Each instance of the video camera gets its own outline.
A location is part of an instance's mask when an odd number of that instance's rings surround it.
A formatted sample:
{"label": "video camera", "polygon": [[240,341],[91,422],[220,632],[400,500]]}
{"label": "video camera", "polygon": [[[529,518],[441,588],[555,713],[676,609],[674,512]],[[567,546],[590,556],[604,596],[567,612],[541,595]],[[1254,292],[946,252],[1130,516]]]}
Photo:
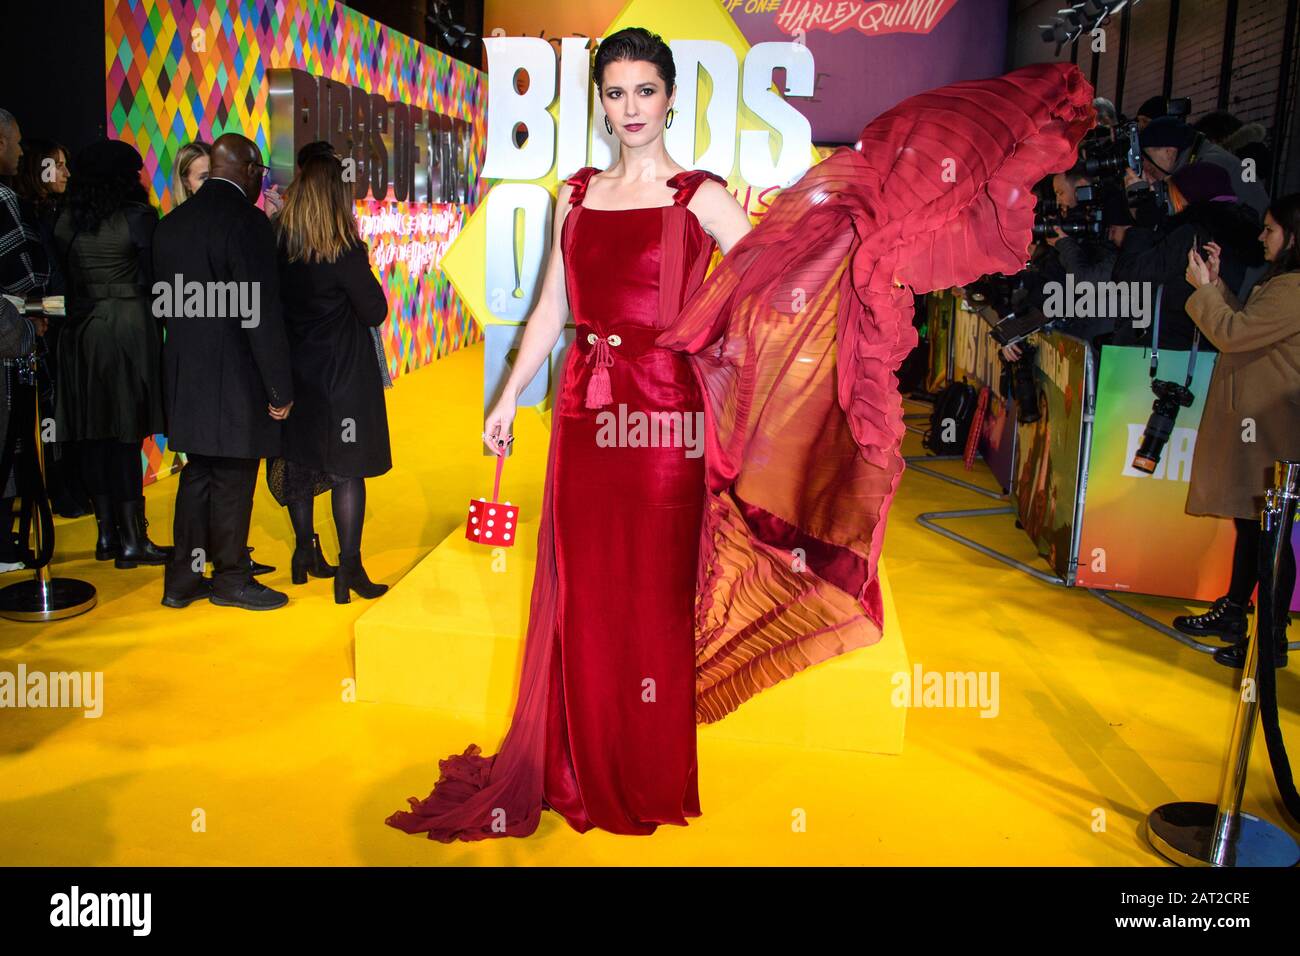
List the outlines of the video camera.
{"label": "video camera", "polygon": [[1125,169],[1130,169],[1140,177],[1144,168],[1136,121],[1131,121],[1112,128],[1103,126],[1095,127],[1086,134],[1080,145],[1080,163],[1090,177],[1117,177],[1122,182]]}
{"label": "video camera", "polygon": [[1057,228],[1066,236],[1078,238],[1103,238],[1106,230],[1102,202],[1094,185],[1078,185],[1075,190],[1077,203],[1075,207],[1062,211],[1060,205],[1053,200],[1039,200],[1035,210],[1035,219],[1032,229],[1034,239],[1041,240],[1053,236]]}

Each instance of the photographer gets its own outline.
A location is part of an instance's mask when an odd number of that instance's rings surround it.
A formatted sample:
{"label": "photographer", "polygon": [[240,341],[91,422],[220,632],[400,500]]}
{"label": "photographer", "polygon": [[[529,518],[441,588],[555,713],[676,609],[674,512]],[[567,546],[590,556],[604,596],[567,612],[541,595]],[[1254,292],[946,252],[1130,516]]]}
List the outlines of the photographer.
{"label": "photographer", "polygon": [[1189,126],[1179,118],[1166,116],[1151,120],[1139,133],[1139,141],[1143,155],[1144,177],[1149,183],[1157,183],[1194,164],[1204,163],[1220,167],[1229,174],[1233,194],[1253,209],[1257,216],[1262,216],[1268,205],[1268,194],[1258,180],[1257,170],[1250,173],[1239,157],[1216,145],[1204,134]]}
{"label": "photographer", "polygon": [[[1122,199],[1116,192],[1094,182],[1081,162],[1067,171],[1056,174],[1050,179],[1054,200],[1040,200],[1034,230],[1036,238],[1027,268],[1016,278],[1024,290],[1018,303],[1022,309],[1027,306],[1043,313],[1051,326],[1090,343],[1095,348],[1095,341],[1112,332],[1114,317],[1106,315],[1065,318],[1045,314],[1049,282],[1071,288],[1110,280],[1119,250],[1109,237],[1126,212]],[[1010,364],[1026,355],[1019,343],[1002,347],[1002,357]]]}
{"label": "photographer", "polygon": [[[1199,430],[1192,467],[1186,513],[1233,518],[1237,533],[1229,590],[1203,615],[1175,617],[1174,628],[1193,636],[1215,636],[1235,643],[1215,651],[1215,660],[1230,667],[1243,667],[1246,647],[1246,605],[1258,581],[1259,518],[1264,492],[1270,486],[1274,460],[1300,458],[1300,252],[1300,193],[1277,200],[1269,208],[1260,238],[1270,267],[1243,307],[1221,274],[1224,251],[1211,242],[1204,258],[1194,248],[1187,253],[1186,280],[1195,290],[1186,303],[1189,316],[1221,353],[1214,369]],[[1296,559],[1289,543],[1289,529],[1282,529],[1286,539],[1277,586],[1284,609],[1296,584]],[[1282,614],[1271,635],[1277,643],[1278,665],[1285,666],[1287,618]]]}
{"label": "photographer", "polygon": [[[1228,175],[1221,167],[1201,162],[1179,169],[1169,180],[1169,200],[1176,212],[1155,226],[1135,226],[1127,230],[1114,269],[1114,280],[1147,282],[1163,286],[1159,320],[1159,347],[1182,350],[1190,349],[1196,328],[1184,307],[1191,291],[1183,280],[1189,250],[1212,241],[1222,250],[1223,279],[1233,291],[1242,289],[1247,270],[1262,263],[1258,240],[1259,225],[1248,206],[1236,200]],[[1130,323],[1116,328],[1115,345],[1149,345],[1154,322],[1141,326]],[[1212,352],[1214,343],[1202,339],[1201,347]]]}
{"label": "photographer", "polygon": [[[1067,235],[1058,227],[1044,240],[1054,250],[1063,274],[1072,275],[1074,285],[1105,282],[1112,280],[1119,249],[1112,237],[1122,236],[1122,230],[1130,221],[1122,197],[1104,184],[1095,184],[1082,166],[1078,166],[1053,178],[1058,207],[1069,214],[1080,207],[1077,195],[1086,188],[1089,206],[1098,212],[1092,221],[1095,228],[1089,231],[1077,231]],[[1090,318],[1077,318],[1070,320],[1063,330],[1094,345],[1097,339],[1107,336],[1114,331],[1114,316],[1101,315]]]}

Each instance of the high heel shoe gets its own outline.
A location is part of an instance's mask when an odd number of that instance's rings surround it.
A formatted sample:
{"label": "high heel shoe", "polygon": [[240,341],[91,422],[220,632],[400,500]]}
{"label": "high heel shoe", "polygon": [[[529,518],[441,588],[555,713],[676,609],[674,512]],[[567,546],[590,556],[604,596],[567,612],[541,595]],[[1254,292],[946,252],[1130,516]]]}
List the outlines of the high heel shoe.
{"label": "high heel shoe", "polygon": [[335,602],[339,604],[350,603],[350,591],[354,591],[363,598],[372,599],[379,597],[388,590],[388,585],[370,581],[360,560],[360,556],[341,556],[340,563],[334,577],[334,592]]}
{"label": "high heel shoe", "polygon": [[318,534],[313,534],[311,547],[296,546],[291,559],[291,579],[294,584],[305,584],[309,575],[319,578],[330,578],[336,576],[336,567],[327,562],[322,551]]}

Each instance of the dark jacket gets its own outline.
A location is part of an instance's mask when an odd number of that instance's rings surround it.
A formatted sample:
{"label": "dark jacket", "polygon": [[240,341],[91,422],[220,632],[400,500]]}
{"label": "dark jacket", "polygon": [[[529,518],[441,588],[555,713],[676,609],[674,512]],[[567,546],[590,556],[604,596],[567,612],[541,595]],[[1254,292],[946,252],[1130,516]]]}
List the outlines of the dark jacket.
{"label": "dark jacket", "polygon": [[104,440],[133,443],[164,430],[161,327],[151,308],[151,247],[158,220],[155,208],[132,201],[103,221],[93,233],[76,228],[70,208],[64,208],[55,229],[57,255],[67,268],[66,316],[56,337],[57,393],[54,410],[59,441]]}
{"label": "dark jacket", "polygon": [[1262,184],[1270,182],[1272,175],[1272,153],[1267,144],[1267,128],[1261,123],[1252,122],[1245,124],[1236,131],[1223,139],[1220,145],[1227,152],[1244,160],[1249,159],[1254,160],[1256,181]]}
{"label": "dark jacket", "polygon": [[282,257],[280,268],[282,292],[291,351],[296,404],[285,424],[283,457],[292,462],[341,477],[368,477],[383,474],[392,468],[383,381],[371,328],[383,324],[389,307],[382,287],[371,272],[366,245],[354,247],[333,263],[289,262]]}
{"label": "dark jacket", "polygon": [[[1184,351],[1190,348],[1196,328],[1184,307],[1193,290],[1185,278],[1192,242],[1216,241],[1222,248],[1221,277],[1230,288],[1236,289],[1242,286],[1247,269],[1262,262],[1262,248],[1258,240],[1261,224],[1248,205],[1240,202],[1194,202],[1155,229],[1135,226],[1129,230],[1115,264],[1113,278],[1117,281],[1140,281],[1162,284],[1164,288],[1160,310],[1159,347]],[[1150,346],[1153,325],[1140,329],[1122,323],[1116,329],[1114,344]],[[1213,343],[1203,336],[1200,348],[1215,351]]]}
{"label": "dark jacket", "polygon": [[25,218],[35,229],[47,260],[48,276],[44,290],[45,296],[65,295],[65,278],[62,257],[58,251],[54,235],[55,226],[64,205],[61,200],[49,200],[39,203],[26,199],[20,198],[19,202]]}
{"label": "dark jacket", "polygon": [[282,407],[294,399],[288,343],[283,320],[273,228],[263,212],[247,200],[237,186],[224,180],[209,179],[191,199],[178,206],[159,223],[154,239],[155,293],[163,292],[170,307],[173,293],[160,289],[160,284],[191,283],[238,283],[243,296],[251,298],[256,282],[257,323],[242,317],[223,295],[205,296],[198,315],[173,314],[165,318],[164,373],[169,449],[203,455],[242,458],[276,457],[281,451],[282,424],[269,416],[268,405]]}
{"label": "dark jacket", "polygon": [[[36,346],[36,329],[30,320],[19,312],[16,306],[6,298],[0,297],[0,359],[11,360],[31,354]],[[13,396],[11,392],[14,369],[6,367],[0,367],[0,456],[0,497],[10,497],[17,491],[11,480],[13,476],[12,462],[4,456],[9,429]]]}
{"label": "dark jacket", "polygon": [[1269,204],[1269,197],[1263,185],[1267,180],[1260,176],[1258,168],[1249,176],[1239,156],[1217,145],[1198,133],[1193,143],[1179,154],[1175,169],[1180,169],[1198,162],[1204,162],[1219,166],[1228,172],[1236,197],[1254,210],[1261,222]]}

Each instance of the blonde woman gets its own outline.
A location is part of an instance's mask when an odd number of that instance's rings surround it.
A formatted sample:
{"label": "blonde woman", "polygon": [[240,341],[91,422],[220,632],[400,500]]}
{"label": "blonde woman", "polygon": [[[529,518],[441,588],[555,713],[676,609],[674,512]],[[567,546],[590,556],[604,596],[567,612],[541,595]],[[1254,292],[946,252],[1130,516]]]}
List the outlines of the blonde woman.
{"label": "blonde woman", "polygon": [[[392,469],[384,393],[387,376],[374,331],[384,322],[389,307],[382,287],[371,271],[366,244],[360,238],[353,213],[352,186],[344,181],[342,164],[331,155],[309,158],[286,193],[283,208],[275,221],[279,247],[281,292],[293,370],[295,413],[284,421],[282,457],[268,462],[267,479],[275,499],[288,508],[297,543],[292,558],[292,581],[305,584],[308,575],[333,578],[336,603],[348,603],[352,591],[366,598],[377,598],[388,586],[371,582],[361,564],[360,551],[366,492],[364,478],[381,475]],[[340,566],[336,569],[326,562],[313,526],[313,497],[330,488],[332,511],[340,546]]]}
{"label": "blonde woman", "polygon": [[182,145],[176,156],[171,183],[171,192],[174,208],[193,196],[209,177],[211,146],[199,140]]}

